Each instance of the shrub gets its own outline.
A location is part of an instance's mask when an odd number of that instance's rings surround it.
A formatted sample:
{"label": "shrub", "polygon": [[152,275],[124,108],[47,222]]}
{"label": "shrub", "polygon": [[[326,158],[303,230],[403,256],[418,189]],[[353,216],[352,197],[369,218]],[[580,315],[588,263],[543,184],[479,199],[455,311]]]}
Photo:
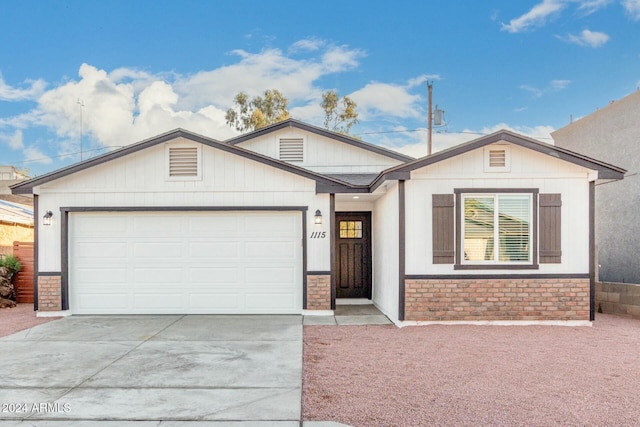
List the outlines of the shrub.
{"label": "shrub", "polygon": [[8,269],[11,274],[15,274],[21,270],[21,264],[17,258],[12,255],[8,255],[0,259],[0,267],[4,267]]}

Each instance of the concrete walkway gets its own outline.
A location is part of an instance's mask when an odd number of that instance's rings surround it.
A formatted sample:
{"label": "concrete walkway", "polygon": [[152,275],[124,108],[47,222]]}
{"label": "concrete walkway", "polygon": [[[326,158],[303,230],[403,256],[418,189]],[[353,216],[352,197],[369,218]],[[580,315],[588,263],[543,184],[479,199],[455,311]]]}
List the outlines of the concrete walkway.
{"label": "concrete walkway", "polygon": [[301,414],[302,320],[300,316],[74,316],[49,323],[0,339],[0,366],[4,366],[0,394],[0,425],[50,427],[75,426],[168,426],[299,427]]}
{"label": "concrete walkway", "polygon": [[320,325],[384,325],[392,323],[379,309],[372,304],[364,304],[362,305],[337,305],[333,315],[324,316],[312,315],[306,315],[303,322],[305,326]]}

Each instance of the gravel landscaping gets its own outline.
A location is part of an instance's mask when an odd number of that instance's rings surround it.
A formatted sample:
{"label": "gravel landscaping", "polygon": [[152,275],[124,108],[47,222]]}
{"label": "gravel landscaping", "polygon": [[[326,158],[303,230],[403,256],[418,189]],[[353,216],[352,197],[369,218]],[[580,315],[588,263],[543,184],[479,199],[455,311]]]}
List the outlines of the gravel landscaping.
{"label": "gravel landscaping", "polygon": [[0,309],[0,337],[6,336],[34,326],[52,321],[58,319],[58,317],[38,318],[36,315],[33,304],[17,304],[17,306],[12,308],[4,308]]}
{"label": "gravel landscaping", "polygon": [[303,420],[331,420],[359,427],[390,426],[581,426],[590,425],[613,426],[637,426],[640,422],[640,320],[599,314],[592,327],[526,326],[512,327],[490,326],[434,326],[397,328],[393,326],[304,326]]}

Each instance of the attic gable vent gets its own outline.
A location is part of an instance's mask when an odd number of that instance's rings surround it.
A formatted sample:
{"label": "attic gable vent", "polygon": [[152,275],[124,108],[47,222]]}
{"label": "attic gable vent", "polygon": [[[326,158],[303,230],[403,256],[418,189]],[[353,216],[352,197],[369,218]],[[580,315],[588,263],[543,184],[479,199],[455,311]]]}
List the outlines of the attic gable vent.
{"label": "attic gable vent", "polygon": [[502,168],[506,166],[506,152],[503,148],[499,150],[489,150],[489,165],[491,168],[498,167]]}
{"label": "attic gable vent", "polygon": [[304,142],[303,138],[281,138],[279,141],[279,159],[287,162],[298,163],[302,163],[304,158],[303,153]]}
{"label": "attic gable vent", "polygon": [[510,155],[510,146],[507,144],[494,144],[484,148],[484,172],[509,172],[511,160]]}
{"label": "attic gable vent", "polygon": [[198,146],[172,145],[167,147],[167,165],[168,177],[171,179],[196,179],[200,177],[200,150]]}

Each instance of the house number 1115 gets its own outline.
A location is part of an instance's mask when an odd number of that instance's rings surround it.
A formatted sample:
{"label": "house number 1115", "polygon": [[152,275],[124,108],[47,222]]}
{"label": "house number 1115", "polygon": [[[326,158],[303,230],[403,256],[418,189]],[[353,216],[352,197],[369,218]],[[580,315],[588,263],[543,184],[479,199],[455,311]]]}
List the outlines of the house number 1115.
{"label": "house number 1115", "polygon": [[314,239],[319,238],[321,239],[326,237],[326,233],[325,231],[319,232],[320,231],[316,232],[312,232],[310,238]]}

